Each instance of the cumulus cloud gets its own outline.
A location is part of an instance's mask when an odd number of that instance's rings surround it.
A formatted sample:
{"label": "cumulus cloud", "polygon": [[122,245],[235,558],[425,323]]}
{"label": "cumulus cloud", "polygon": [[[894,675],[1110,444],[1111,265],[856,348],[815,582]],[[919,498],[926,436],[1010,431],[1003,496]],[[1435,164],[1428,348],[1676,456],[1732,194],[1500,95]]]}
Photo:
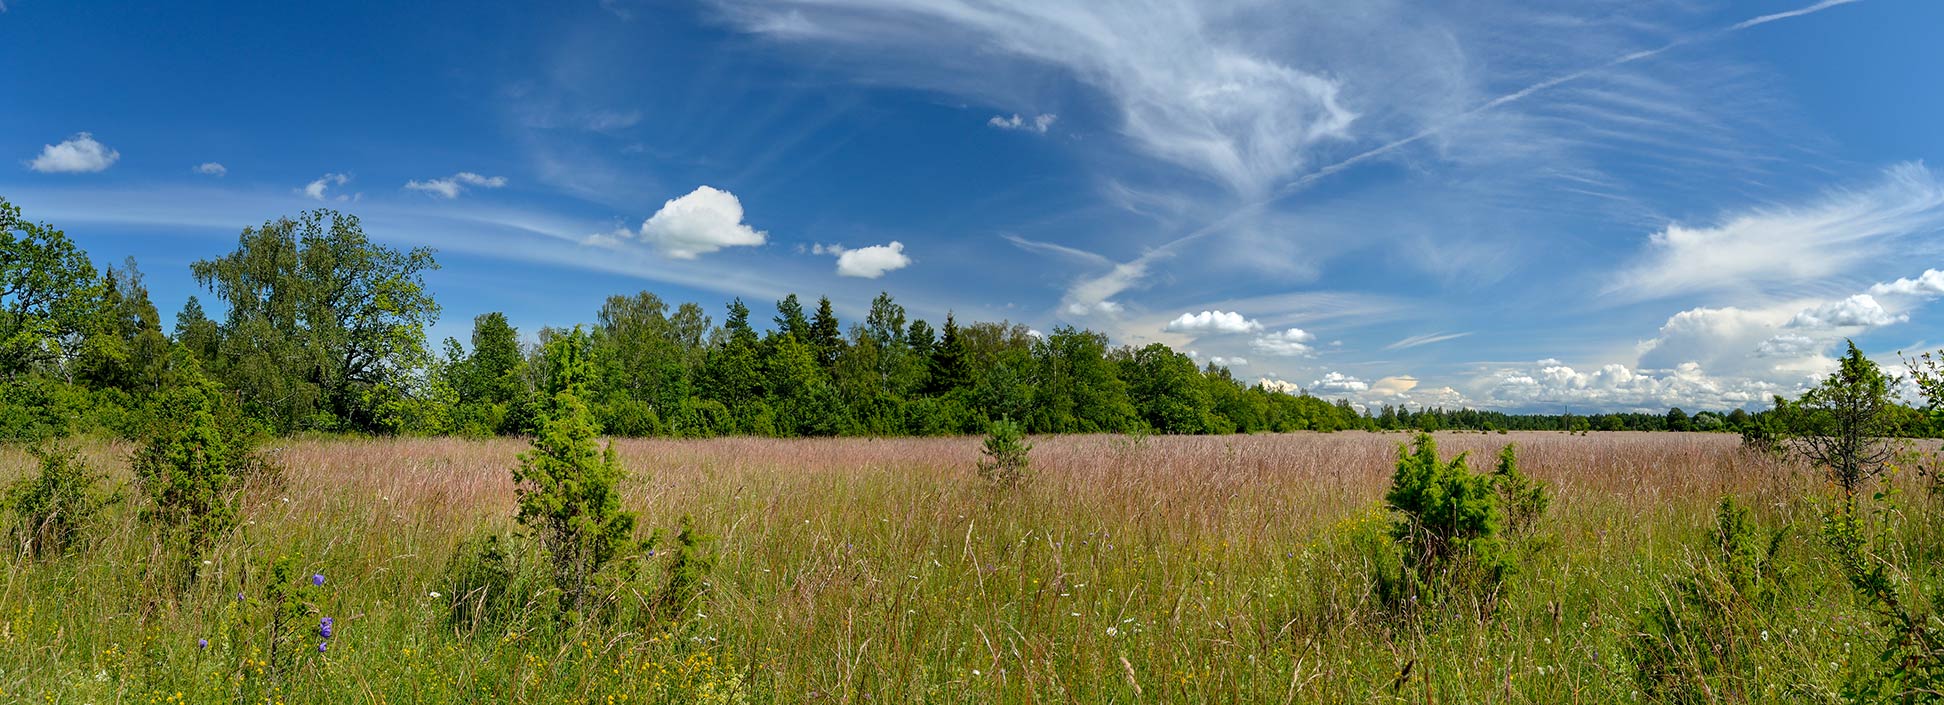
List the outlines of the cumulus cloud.
{"label": "cumulus cloud", "polygon": [[1649,237],[1646,253],[1622,271],[1608,289],[1641,298],[1653,298],[1693,292],[1797,284],[1843,273],[1856,265],[1878,259],[1887,246],[1908,237],[1932,233],[1944,226],[1944,182],[1921,163],[1902,163],[1887,169],[1877,182],[1863,189],[1830,191],[1806,205],[1762,208],[1730,216],[1711,226],[1670,225]]}
{"label": "cumulus cloud", "polygon": [[740,201],[731,193],[703,185],[686,195],[668,201],[636,231],[623,230],[587,237],[585,243],[615,248],[636,241],[647,244],[669,258],[690,260],[729,247],[763,245],[768,235],[743,223],[744,211]]}
{"label": "cumulus cloud", "polygon": [[1339,372],[1331,371],[1310,383],[1309,388],[1322,395],[1349,395],[1360,394],[1369,390],[1371,386],[1366,382],[1353,376],[1345,375]]}
{"label": "cumulus cloud", "polygon": [[1907,316],[1888,312],[1870,294],[1857,294],[1840,301],[1827,303],[1800,311],[1785,326],[1794,328],[1879,327],[1908,320]]}
{"label": "cumulus cloud", "polygon": [[79,132],[59,144],[45,145],[41,153],[27,164],[30,169],[43,173],[91,173],[106,170],[119,159],[119,152],[95,140],[89,132]]}
{"label": "cumulus cloud", "polygon": [[1875,284],[1867,292],[1873,295],[1880,296],[1910,296],[1926,298],[1933,298],[1944,295],[1944,270],[1928,269],[1916,278],[1900,278],[1895,281]]}
{"label": "cumulus cloud", "polygon": [[[350,180],[349,175],[338,173],[328,173],[307,184],[298,191],[304,195],[315,200],[324,201],[330,196],[329,189],[336,186],[342,186],[348,184]],[[346,200],[346,196],[340,194],[335,197],[338,201]]]}
{"label": "cumulus cloud", "polygon": [[1807,336],[1796,334],[1783,334],[1767,339],[1757,346],[1755,353],[1760,357],[1781,358],[1794,358],[1819,354],[1825,348],[1825,344]]}
{"label": "cumulus cloud", "polygon": [[837,257],[836,270],[840,276],[875,279],[890,271],[901,269],[909,265],[911,260],[904,253],[904,247],[900,241],[893,241],[885,245],[876,245],[853,249],[845,248],[839,245],[828,245],[818,244],[813,247],[813,253],[821,255],[833,255]]}
{"label": "cumulus cloud", "polygon": [[1022,118],[1019,114],[1014,114],[1009,117],[995,115],[988,120],[987,124],[992,127],[1008,130],[1021,130],[1045,134],[1059,116],[1052,114],[1041,114],[1029,119]]}
{"label": "cumulus cloud", "polygon": [[1236,357],[1212,356],[1209,361],[1217,366],[1230,367],[1237,367],[1246,366],[1250,363],[1246,358]]}
{"label": "cumulus cloud", "polygon": [[1593,371],[1582,371],[1554,360],[1543,360],[1528,366],[1495,370],[1487,379],[1482,401],[1491,406],[1532,409],[1557,407],[1562,405],[1655,412],[1676,406],[1692,410],[1718,410],[1765,405],[1775,394],[1802,389],[1802,383],[1786,384],[1744,377],[1717,377],[1707,374],[1698,363],[1688,362],[1671,369],[1652,371],[1634,369],[1622,364],[1606,364]]}
{"label": "cumulus cloud", "polygon": [[227,169],[223,164],[215,162],[205,162],[193,168],[194,172],[200,174],[221,177],[226,175]]}
{"label": "cumulus cloud", "polygon": [[1251,348],[1260,353],[1281,356],[1300,356],[1310,354],[1313,349],[1307,344],[1315,340],[1313,335],[1299,328],[1289,328],[1283,331],[1267,333],[1259,336],[1252,341]]}
{"label": "cumulus cloud", "polygon": [[507,178],[500,176],[488,177],[472,172],[461,172],[449,177],[424,180],[410,180],[404,185],[405,189],[422,191],[446,199],[455,199],[465,191],[468,186],[487,188],[501,188],[507,184]]}
{"label": "cumulus cloud", "polygon": [[1184,313],[1167,324],[1164,330],[1171,332],[1235,334],[1257,332],[1263,329],[1261,324],[1245,317],[1241,313],[1215,310],[1205,310],[1198,313]]}

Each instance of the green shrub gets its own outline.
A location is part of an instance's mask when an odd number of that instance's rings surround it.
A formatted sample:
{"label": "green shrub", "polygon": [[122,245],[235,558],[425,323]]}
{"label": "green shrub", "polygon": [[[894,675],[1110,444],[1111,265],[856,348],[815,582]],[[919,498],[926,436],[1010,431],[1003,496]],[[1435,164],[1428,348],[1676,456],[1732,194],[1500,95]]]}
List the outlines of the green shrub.
{"label": "green shrub", "polygon": [[562,608],[577,611],[585,608],[590,584],[596,574],[624,547],[633,532],[634,514],[620,510],[617,486],[623,475],[611,445],[600,447],[586,406],[570,392],[564,391],[557,395],[555,417],[545,421],[529,452],[522,454],[513,478],[519,486],[518,520],[534,532],[552,561],[555,586],[562,591]]}
{"label": "green shrub", "polygon": [[38,462],[38,474],[19,479],[5,491],[4,500],[14,519],[10,533],[14,544],[20,554],[32,558],[63,555],[76,546],[86,526],[93,522],[100,510],[119,499],[98,487],[103,475],[83,464],[73,448],[52,445],[35,447],[29,451]]}
{"label": "green shrub", "polygon": [[1404,586],[1394,593],[1399,605],[1420,604],[1429,599],[1450,598],[1453,588],[1475,588],[1480,607],[1489,612],[1499,583],[1511,565],[1502,538],[1505,521],[1492,475],[1472,472],[1463,453],[1448,462],[1439,461],[1435,440],[1428,434],[1418,434],[1412,446],[1400,446],[1400,458],[1385,500],[1392,513],[1391,534],[1401,552]]}
{"label": "green shrub", "polygon": [[1546,483],[1529,477],[1519,470],[1514,445],[1508,444],[1501,450],[1492,478],[1493,486],[1505,515],[1505,532],[1512,537],[1524,537],[1535,529],[1550,505],[1550,492]]}
{"label": "green shrub", "polygon": [[977,465],[980,476],[990,482],[1003,487],[1014,487],[1027,479],[1030,463],[1029,454],[1033,445],[1023,442],[1024,430],[1020,424],[1009,419],[1002,419],[992,424],[984,440],[982,451],[984,457]]}
{"label": "green shrub", "polygon": [[1749,656],[1760,643],[1758,634],[1782,592],[1783,576],[1775,560],[1788,530],[1784,527],[1768,531],[1752,519],[1748,509],[1725,497],[1719,506],[1708,550],[1690,559],[1691,573],[1675,580],[1646,608],[1626,649],[1639,687],[1657,701],[1685,703],[1745,701],[1750,686],[1759,684]]}
{"label": "green shrub", "polygon": [[275,466],[254,452],[254,435],[244,428],[219,393],[208,383],[192,383],[162,392],[157,399],[155,421],[146,441],[132,459],[136,483],[147,500],[141,518],[160,532],[164,544],[182,568],[179,578],[193,582],[204,554],[236,524],[239,491],[251,477],[276,474]]}

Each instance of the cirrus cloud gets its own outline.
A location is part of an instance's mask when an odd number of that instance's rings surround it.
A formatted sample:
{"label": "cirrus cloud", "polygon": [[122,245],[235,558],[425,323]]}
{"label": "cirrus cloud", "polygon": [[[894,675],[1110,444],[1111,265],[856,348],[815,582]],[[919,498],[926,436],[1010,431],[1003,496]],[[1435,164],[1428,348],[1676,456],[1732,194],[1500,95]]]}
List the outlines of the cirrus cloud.
{"label": "cirrus cloud", "polygon": [[460,172],[449,177],[424,180],[410,180],[404,185],[405,189],[425,192],[448,200],[456,198],[464,192],[468,186],[487,188],[501,188],[507,184],[507,179],[502,176],[487,177],[473,172]]}

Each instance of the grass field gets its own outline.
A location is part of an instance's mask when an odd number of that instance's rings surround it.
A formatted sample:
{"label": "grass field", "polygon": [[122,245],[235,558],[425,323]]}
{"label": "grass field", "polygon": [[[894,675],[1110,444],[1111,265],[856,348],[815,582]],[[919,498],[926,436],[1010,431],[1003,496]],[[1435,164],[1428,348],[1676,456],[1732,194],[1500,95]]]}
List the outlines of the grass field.
{"label": "grass field", "polygon": [[[1471,451],[1482,463],[1508,441],[1519,444],[1522,467],[1554,488],[1541,542],[1508,582],[1496,615],[1402,621],[1375,603],[1361,542],[1385,531],[1381,503],[1403,435],[1345,433],[1215,437],[1062,437],[1037,439],[1034,481],[1014,493],[993,492],[976,477],[977,439],[618,441],[629,508],[667,536],[685,513],[714,538],[715,566],[701,600],[678,619],[560,622],[541,611],[480,634],[447,623],[446,565],[465,536],[512,528],[517,440],[286,440],[276,452],[288,469],[284,488],[251,493],[239,532],[224,541],[186,593],[158,584],[145,568],[162,558],[128,502],[108,513],[82,553],[50,561],[10,561],[0,581],[0,701],[61,703],[288,702],[967,702],[1643,702],[1625,647],[1643,608],[1670,598],[1670,583],[1701,561],[1718,498],[1734,495],[1769,526],[1793,526],[1781,550],[1788,588],[1750,648],[1757,675],[1722,701],[1831,702],[1859,660],[1872,658],[1883,637],[1826,560],[1817,532],[1824,486],[1806,469],[1738,451],[1736,437],[1718,434],[1439,434],[1444,452]],[[326,575],[323,587],[305,588],[336,630],[322,654],[317,633],[302,637],[304,652],[273,686],[266,677],[265,568],[278,555],[295,556],[300,575]],[[125,482],[128,446],[94,442],[83,454]],[[654,590],[665,551],[615,594],[624,602]],[[0,477],[13,478],[30,467],[24,452],[0,450]]]}

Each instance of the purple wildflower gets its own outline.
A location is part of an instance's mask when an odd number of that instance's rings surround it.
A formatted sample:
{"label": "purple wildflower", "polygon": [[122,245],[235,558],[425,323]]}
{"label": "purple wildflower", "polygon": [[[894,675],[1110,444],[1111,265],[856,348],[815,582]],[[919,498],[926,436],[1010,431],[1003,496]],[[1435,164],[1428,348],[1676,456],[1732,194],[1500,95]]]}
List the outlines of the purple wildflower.
{"label": "purple wildflower", "polygon": [[325,577],[321,574],[314,574],[312,577],[312,582],[314,586],[323,586],[325,582]]}
{"label": "purple wildflower", "polygon": [[319,642],[318,649],[319,653],[325,653],[328,648],[328,642]]}
{"label": "purple wildflower", "polygon": [[333,635],[333,630],[334,620],[330,617],[321,618],[319,632],[321,637],[325,639],[330,639]]}
{"label": "purple wildflower", "polygon": [[198,649],[205,649],[208,647],[208,643],[207,639],[198,639]]}

